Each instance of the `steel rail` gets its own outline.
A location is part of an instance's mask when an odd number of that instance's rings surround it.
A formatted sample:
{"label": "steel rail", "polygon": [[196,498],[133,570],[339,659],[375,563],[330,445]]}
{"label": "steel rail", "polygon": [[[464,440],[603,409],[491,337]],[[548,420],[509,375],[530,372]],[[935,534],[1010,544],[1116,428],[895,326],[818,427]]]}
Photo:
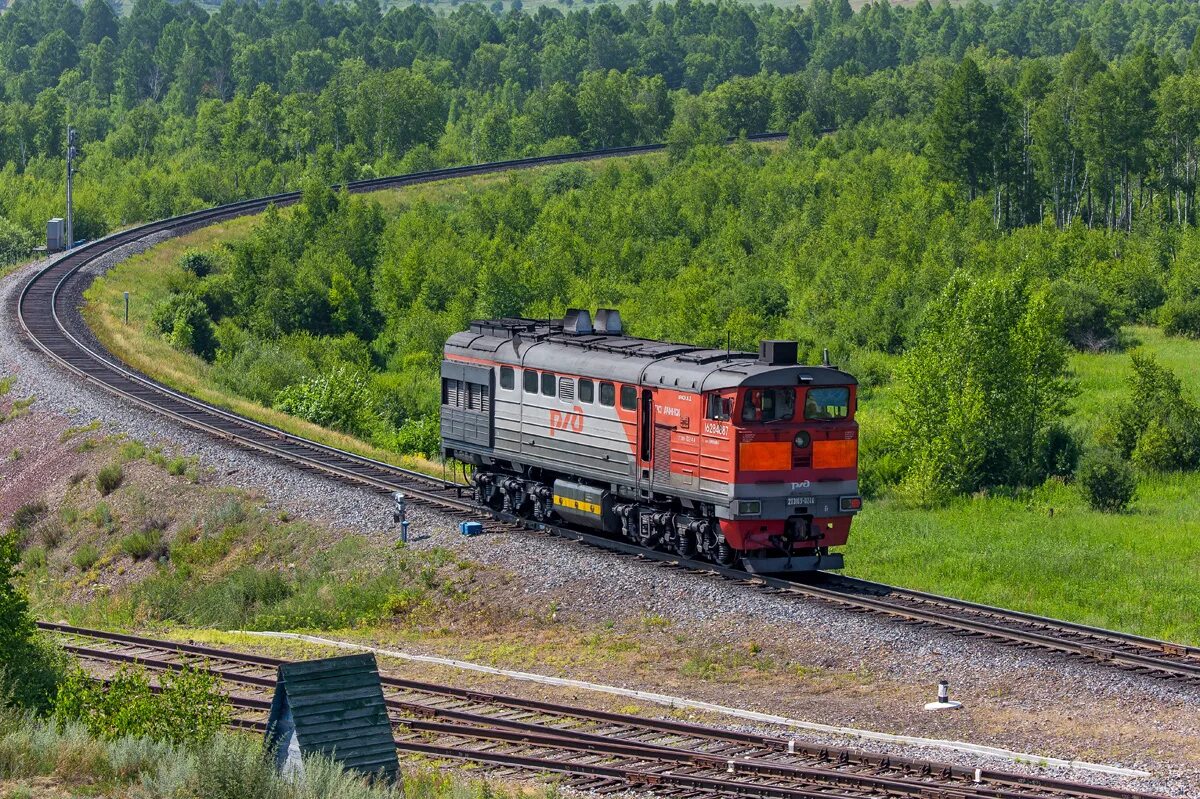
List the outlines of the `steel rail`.
{"label": "steel rail", "polygon": [[[599,756],[625,759],[632,764],[600,765],[621,770],[625,783],[648,787],[680,786],[717,794],[729,793],[787,799],[815,796],[838,796],[829,789],[853,791],[853,796],[951,796],[975,799],[1029,799],[1033,797],[1076,797],[1080,799],[1153,799],[1151,795],[1077,783],[872,755],[864,758],[847,750],[812,748],[788,753],[843,768],[793,763],[742,754],[730,755],[639,741],[615,734],[601,735],[386,699],[389,709],[411,715],[391,718],[393,725],[420,736],[440,736],[489,744],[532,747],[535,751],[550,750],[569,756]],[[139,652],[119,652],[67,644],[63,648],[85,660],[139,665],[161,671],[191,668],[229,682],[267,691],[275,686],[275,678],[230,670],[246,665],[267,669],[286,660],[202,646],[46,623],[44,631],[119,644],[134,650],[156,649],[162,654],[207,658],[201,665],[166,660]],[[429,744],[407,738],[395,739],[401,751],[529,769],[529,757],[518,753]],[[538,757],[557,766],[556,772],[574,776],[595,776],[594,764]],[[236,709],[261,712],[270,708],[268,700],[231,694],[230,702]],[[702,729],[716,738],[728,731],[672,722],[671,732]],[[645,725],[646,719],[602,712],[603,721],[616,716],[633,728]],[[593,711],[565,706],[548,706],[582,718],[594,718]],[[236,718],[233,725],[261,731],[266,728],[252,719]],[[454,723],[428,720],[428,715],[454,718]],[[492,696],[474,692],[461,692],[472,699]],[[384,684],[408,683],[384,676]],[[531,706],[540,710],[549,704],[537,701]],[[215,667],[215,659],[225,660],[226,668]],[[733,741],[743,743],[743,734],[734,734]],[[706,776],[704,772],[724,773],[721,777]]]}
{"label": "steel rail", "polygon": [[[401,490],[417,502],[500,521],[525,529],[533,529],[614,551],[857,610],[866,610],[896,619],[1086,658],[1118,667],[1191,683],[1200,682],[1200,649],[893,587],[838,577],[824,585],[748,573],[700,561],[692,560],[556,525],[540,524],[480,507],[458,495],[461,487],[417,472],[305,439],[196,399],[146,377],[78,339],[62,318],[77,311],[66,288],[89,264],[147,236],[187,230],[297,201],[298,191],[234,203],[136,227],[77,248],[35,273],[17,295],[15,311],[28,340],[51,358],[84,379],[145,408],[167,416],[180,423],[242,446],[350,482],[388,492]],[[496,172],[657,151],[662,144],[613,149],[451,168],[345,184],[348,191],[363,192]],[[756,139],[780,138],[780,134],[767,134]]]}

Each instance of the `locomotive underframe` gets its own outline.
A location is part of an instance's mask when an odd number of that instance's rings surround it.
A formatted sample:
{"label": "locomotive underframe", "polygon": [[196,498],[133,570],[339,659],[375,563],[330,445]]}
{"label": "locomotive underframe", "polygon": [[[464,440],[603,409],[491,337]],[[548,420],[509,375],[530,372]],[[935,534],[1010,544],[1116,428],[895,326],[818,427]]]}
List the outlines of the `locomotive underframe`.
{"label": "locomotive underframe", "polygon": [[[496,459],[457,449],[450,454],[456,459],[476,466],[471,479],[476,500],[487,507],[543,523],[585,527],[620,537],[639,546],[675,553],[681,557],[705,559],[726,566],[742,565],[746,570],[764,573],[842,568],[842,556],[817,545],[819,533],[814,527],[812,514],[796,514],[786,519],[785,534],[772,538],[773,548],[738,552],[725,540],[715,504],[656,492],[638,498],[636,488],[615,483],[605,484],[527,464]],[[567,495],[581,492],[592,495],[578,501]]]}

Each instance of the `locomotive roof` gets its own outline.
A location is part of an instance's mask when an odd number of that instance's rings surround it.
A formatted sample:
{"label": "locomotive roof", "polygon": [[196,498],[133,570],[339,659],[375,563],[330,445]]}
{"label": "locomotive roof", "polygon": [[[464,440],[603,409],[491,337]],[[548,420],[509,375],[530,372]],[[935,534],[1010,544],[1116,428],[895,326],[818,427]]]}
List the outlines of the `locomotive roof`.
{"label": "locomotive roof", "polygon": [[514,319],[472,321],[469,330],[454,334],[447,340],[445,355],[486,360],[521,367],[697,393],[739,387],[767,387],[789,385],[849,385],[857,382],[853,376],[832,366],[770,365],[761,361],[756,353],[733,352],[608,333],[568,333],[561,321]]}

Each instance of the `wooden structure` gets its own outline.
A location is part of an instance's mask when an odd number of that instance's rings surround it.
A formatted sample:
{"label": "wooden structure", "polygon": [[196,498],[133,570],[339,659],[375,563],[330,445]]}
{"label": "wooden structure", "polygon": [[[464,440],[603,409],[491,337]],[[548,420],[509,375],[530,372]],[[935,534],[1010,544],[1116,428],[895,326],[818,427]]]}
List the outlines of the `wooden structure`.
{"label": "wooden structure", "polygon": [[267,744],[274,749],[277,768],[284,774],[303,773],[303,756],[316,753],[327,755],[345,767],[379,779],[395,780],[399,773],[396,750],[376,662],[372,653],[288,663],[280,665],[266,736]]}

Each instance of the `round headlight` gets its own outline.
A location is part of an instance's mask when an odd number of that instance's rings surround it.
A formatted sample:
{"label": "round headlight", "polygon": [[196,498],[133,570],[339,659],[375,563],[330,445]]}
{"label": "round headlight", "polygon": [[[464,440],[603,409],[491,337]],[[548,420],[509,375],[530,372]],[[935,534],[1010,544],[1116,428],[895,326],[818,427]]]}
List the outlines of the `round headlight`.
{"label": "round headlight", "polygon": [[807,448],[811,442],[811,435],[806,431],[800,431],[794,438],[794,443],[797,448]]}

